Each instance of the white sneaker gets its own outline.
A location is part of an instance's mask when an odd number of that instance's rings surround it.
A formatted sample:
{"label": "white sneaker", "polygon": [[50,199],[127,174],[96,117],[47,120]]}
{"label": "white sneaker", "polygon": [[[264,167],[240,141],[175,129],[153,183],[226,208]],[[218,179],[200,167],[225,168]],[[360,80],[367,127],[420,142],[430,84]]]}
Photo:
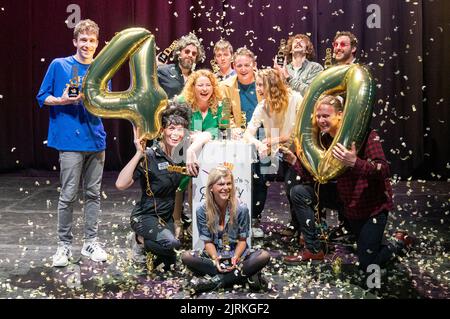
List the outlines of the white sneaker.
{"label": "white sneaker", "polygon": [[255,238],[264,238],[264,233],[262,229],[258,227],[252,227],[252,237]]}
{"label": "white sneaker", "polygon": [[138,244],[136,240],[135,234],[134,232],[130,232],[127,236],[127,242],[129,246],[131,249],[131,258],[134,262],[142,264],[146,264],[146,254],[144,248]]}
{"label": "white sneaker", "polygon": [[52,267],[64,267],[68,265],[69,264],[69,260],[72,256],[71,246],[68,244],[58,244],[58,247],[56,252],[52,257],[53,261],[52,263]]}
{"label": "white sneaker", "polygon": [[92,260],[96,262],[103,262],[107,260],[107,254],[96,240],[93,240],[89,241],[85,241],[82,248],[81,253],[84,256],[88,257]]}

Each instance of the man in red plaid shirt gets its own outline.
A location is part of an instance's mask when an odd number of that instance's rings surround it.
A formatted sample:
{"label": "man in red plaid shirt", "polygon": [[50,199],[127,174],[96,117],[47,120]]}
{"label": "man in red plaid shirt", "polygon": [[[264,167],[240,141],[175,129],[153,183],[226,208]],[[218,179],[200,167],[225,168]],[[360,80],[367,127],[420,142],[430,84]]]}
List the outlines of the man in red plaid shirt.
{"label": "man in red plaid shirt", "polygon": [[[348,168],[342,175],[338,177],[336,183],[328,183],[320,186],[319,206],[331,208],[343,209],[344,214],[349,223],[351,230],[357,238],[357,254],[361,268],[365,270],[371,264],[382,265],[407,245],[411,244],[410,238],[405,238],[405,234],[395,236],[399,240],[392,244],[382,245],[383,235],[387,220],[389,210],[393,210],[392,191],[389,179],[389,166],[387,162],[377,133],[372,129],[358,154],[354,142],[349,150],[338,142],[332,152],[334,157],[341,161]],[[305,240],[305,249],[299,255],[285,256],[285,262],[299,262],[313,260],[324,260],[324,255],[319,238],[319,232],[315,224],[314,207],[317,201],[314,189],[314,181],[312,177],[300,163],[296,156],[286,148],[280,148],[284,158],[300,176],[301,183],[293,187],[290,194],[294,207],[295,214]],[[328,148],[341,125],[343,109],[340,100],[333,96],[325,96],[319,101],[315,114],[316,124],[321,131],[320,138],[323,146]]]}

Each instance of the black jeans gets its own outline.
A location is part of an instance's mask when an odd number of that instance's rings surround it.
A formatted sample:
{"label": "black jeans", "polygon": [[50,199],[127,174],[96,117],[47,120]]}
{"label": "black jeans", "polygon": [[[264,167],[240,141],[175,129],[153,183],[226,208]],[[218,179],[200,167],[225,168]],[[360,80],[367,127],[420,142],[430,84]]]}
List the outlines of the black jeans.
{"label": "black jeans", "polygon": [[352,232],[356,235],[357,241],[357,253],[360,268],[364,271],[366,271],[368,266],[375,263],[381,267],[394,258],[395,254],[400,252],[404,247],[398,243],[393,243],[383,244],[383,236],[388,216],[388,211],[383,211],[377,215],[363,220],[348,220]]}
{"label": "black jeans", "polygon": [[267,179],[265,175],[261,173],[261,169],[264,164],[259,161],[252,164],[252,173],[253,171],[252,180],[252,218],[257,219],[261,218],[262,212],[264,208],[267,195],[268,188],[266,184]]}
{"label": "black jeans", "polygon": [[245,279],[252,276],[260,271],[270,260],[270,254],[264,250],[258,250],[246,256],[242,262],[242,270],[238,272],[233,271],[226,273],[220,273],[217,269],[213,262],[204,251],[200,254],[196,252],[185,252],[182,256],[182,261],[195,275],[199,276],[208,275],[213,276],[220,275],[225,287],[228,287],[237,284],[243,283]]}
{"label": "black jeans", "polygon": [[[299,184],[291,187],[290,195],[296,219],[301,231],[304,236],[306,248],[314,253],[320,252],[321,248],[319,238],[319,229],[317,229],[315,221],[315,212],[314,208],[317,202],[316,195],[312,184]],[[325,207],[333,209],[342,210],[342,204],[337,196],[336,183],[329,183],[327,184],[320,185],[319,196],[319,207],[323,208]]]}
{"label": "black jeans", "polygon": [[131,217],[131,227],[137,235],[144,237],[144,244],[145,250],[151,252],[156,256],[155,265],[162,263],[164,263],[164,267],[167,269],[176,262],[176,254],[174,249],[178,249],[181,245],[181,242],[174,236],[174,224],[172,219],[164,225],[161,224],[156,216],[150,215],[145,215],[137,217]]}
{"label": "black jeans", "polygon": [[297,172],[293,169],[291,165],[283,161],[282,166],[283,164],[284,171],[285,173],[284,178],[284,182],[286,193],[287,198],[289,203],[291,219],[290,223],[294,230],[299,230],[299,225],[295,216],[294,206],[291,197],[291,189],[296,185],[300,184],[300,180],[296,178],[298,176]]}

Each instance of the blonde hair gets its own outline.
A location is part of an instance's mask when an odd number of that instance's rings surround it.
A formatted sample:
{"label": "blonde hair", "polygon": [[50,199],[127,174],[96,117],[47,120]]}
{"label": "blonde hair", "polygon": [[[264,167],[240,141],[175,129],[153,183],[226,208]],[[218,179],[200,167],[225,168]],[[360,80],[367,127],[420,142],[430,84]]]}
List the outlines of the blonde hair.
{"label": "blonde hair", "polygon": [[268,108],[268,109],[277,113],[284,113],[288,107],[289,99],[289,93],[288,88],[280,74],[277,70],[270,68],[258,71],[257,76],[261,78],[263,82],[265,104]]}
{"label": "blonde hair", "polygon": [[213,50],[214,54],[215,55],[217,51],[222,50],[227,50],[227,48],[232,56],[233,54],[233,48],[230,42],[226,40],[222,39],[221,39],[217,42],[216,42]]}
{"label": "blonde hair", "polygon": [[245,47],[240,47],[242,48],[238,48],[236,52],[234,53],[232,61],[234,62],[238,56],[246,56],[252,59],[253,62],[257,61],[256,60],[256,58],[253,52],[247,48]]}
{"label": "blonde hair", "polygon": [[217,226],[215,222],[217,215],[220,215],[219,209],[215,201],[211,188],[222,178],[231,177],[232,187],[230,193],[229,202],[228,206],[230,215],[230,224],[233,224],[235,222],[237,213],[237,203],[235,185],[234,181],[234,177],[231,171],[226,166],[220,165],[210,171],[208,177],[206,189],[206,198],[205,202],[206,210],[206,215],[207,227],[212,233],[216,233],[219,230],[215,227]]}
{"label": "blonde hair", "polygon": [[89,19],[84,19],[86,20],[82,20],[77,23],[74,29],[73,36],[75,40],[77,40],[80,33],[92,33],[96,35],[97,39],[99,38],[99,28],[97,24],[93,21]]}
{"label": "blonde hair", "polygon": [[201,69],[193,72],[188,78],[188,79],[181,94],[184,98],[186,103],[191,106],[194,112],[198,110],[197,102],[195,94],[195,86],[197,79],[203,76],[206,77],[210,80],[213,90],[212,94],[209,100],[209,107],[214,115],[217,113],[218,105],[222,98],[222,95],[219,88],[217,80],[213,73],[210,71],[205,69]]}

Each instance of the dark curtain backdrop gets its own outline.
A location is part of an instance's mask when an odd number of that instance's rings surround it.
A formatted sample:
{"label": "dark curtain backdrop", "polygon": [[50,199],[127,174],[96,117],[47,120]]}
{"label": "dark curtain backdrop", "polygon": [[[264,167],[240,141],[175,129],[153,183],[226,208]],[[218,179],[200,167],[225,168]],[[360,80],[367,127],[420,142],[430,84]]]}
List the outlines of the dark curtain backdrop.
{"label": "dark curtain backdrop", "polygon": [[[391,164],[392,173],[403,178],[449,178],[449,78],[450,62],[449,55],[450,1],[444,0],[302,0],[280,1],[200,0],[196,1],[156,0],[152,1],[134,0],[11,0],[0,2],[0,62],[1,68],[0,77],[0,172],[24,169],[58,169],[57,151],[47,148],[48,110],[39,108],[35,97],[48,66],[53,58],[74,54],[71,30],[64,24],[69,15],[66,11],[67,5],[76,4],[81,8],[81,18],[91,18],[99,24],[101,30],[99,51],[115,33],[129,27],[142,26],[155,34],[158,47],[164,49],[175,39],[193,30],[202,39],[208,56],[202,67],[210,67],[209,62],[212,58],[212,44],[221,37],[228,39],[235,48],[245,45],[251,48],[258,57],[258,67],[270,66],[281,38],[297,33],[311,34],[317,53],[317,61],[323,64],[326,48],[331,47],[332,38],[337,30],[351,30],[359,39],[358,59],[370,66],[378,85],[377,98],[371,126],[378,128],[384,143],[384,150]],[[104,123],[108,136],[106,170],[119,170],[126,164],[133,152],[131,125],[127,121],[105,119]],[[371,3],[380,6],[380,28],[369,28],[367,8]],[[113,90],[122,90],[128,88],[129,78],[127,67],[122,69],[113,79]]]}

